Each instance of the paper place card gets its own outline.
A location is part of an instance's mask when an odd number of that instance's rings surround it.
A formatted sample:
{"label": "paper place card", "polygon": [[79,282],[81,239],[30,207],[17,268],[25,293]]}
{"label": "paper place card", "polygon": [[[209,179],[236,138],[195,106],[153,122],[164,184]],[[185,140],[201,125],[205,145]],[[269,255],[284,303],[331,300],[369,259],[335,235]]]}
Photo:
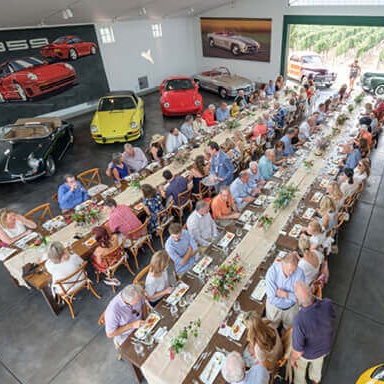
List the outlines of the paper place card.
{"label": "paper place card", "polygon": [[252,293],[251,296],[252,299],[258,301],[262,301],[266,293],[266,283],[265,279],[263,279],[259,281],[259,282]]}

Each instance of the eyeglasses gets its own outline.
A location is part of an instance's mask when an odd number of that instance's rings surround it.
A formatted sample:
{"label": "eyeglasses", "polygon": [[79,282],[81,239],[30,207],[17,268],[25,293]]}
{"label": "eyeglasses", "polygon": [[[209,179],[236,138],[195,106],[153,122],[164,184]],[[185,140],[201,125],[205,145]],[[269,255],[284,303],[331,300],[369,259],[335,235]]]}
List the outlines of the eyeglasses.
{"label": "eyeglasses", "polygon": [[362,167],[362,164],[358,163],[358,167]]}

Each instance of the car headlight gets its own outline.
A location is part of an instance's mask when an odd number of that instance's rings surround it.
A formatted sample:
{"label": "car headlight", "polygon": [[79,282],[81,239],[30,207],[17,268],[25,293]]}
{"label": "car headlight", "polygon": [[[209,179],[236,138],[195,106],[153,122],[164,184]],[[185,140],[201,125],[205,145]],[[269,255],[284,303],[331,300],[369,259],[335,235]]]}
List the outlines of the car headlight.
{"label": "car headlight", "polygon": [[165,102],[164,105],[165,108],[169,108],[170,106],[171,105],[167,102]]}
{"label": "car headlight", "polygon": [[137,123],[135,122],[131,122],[130,126],[132,129],[136,129],[137,127]]}
{"label": "car headlight", "polygon": [[36,81],[34,80],[38,80],[38,78],[36,74],[32,73],[29,72],[27,75],[28,79]]}
{"label": "car headlight", "polygon": [[65,63],[64,66],[68,69],[72,71],[74,71],[74,70],[73,66],[67,63]]}
{"label": "car headlight", "polygon": [[97,133],[98,131],[98,127],[94,125],[93,125],[90,127],[91,133]]}
{"label": "car headlight", "polygon": [[33,169],[37,169],[38,168],[40,164],[40,160],[35,158],[33,153],[31,153],[28,157],[27,162],[28,166]]}
{"label": "car headlight", "polygon": [[195,105],[198,106],[201,104],[199,100],[195,100]]}

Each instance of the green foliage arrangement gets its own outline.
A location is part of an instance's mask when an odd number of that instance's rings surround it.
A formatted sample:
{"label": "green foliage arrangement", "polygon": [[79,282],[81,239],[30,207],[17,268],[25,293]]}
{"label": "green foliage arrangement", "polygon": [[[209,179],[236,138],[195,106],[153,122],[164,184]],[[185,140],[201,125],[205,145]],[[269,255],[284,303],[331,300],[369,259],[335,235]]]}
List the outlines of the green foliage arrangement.
{"label": "green foliage arrangement", "polygon": [[278,190],[277,195],[273,203],[273,206],[276,213],[279,209],[283,209],[288,206],[288,205],[295,197],[299,189],[296,185],[292,184],[286,186],[284,185]]}
{"label": "green foliage arrangement", "polygon": [[198,319],[194,321],[190,321],[188,325],[181,329],[178,336],[171,339],[169,348],[170,358],[172,360],[174,360],[176,354],[178,354],[182,351],[185,346],[187,342],[189,337],[192,336],[197,339],[198,335],[198,330],[201,325],[201,321],[202,320]]}

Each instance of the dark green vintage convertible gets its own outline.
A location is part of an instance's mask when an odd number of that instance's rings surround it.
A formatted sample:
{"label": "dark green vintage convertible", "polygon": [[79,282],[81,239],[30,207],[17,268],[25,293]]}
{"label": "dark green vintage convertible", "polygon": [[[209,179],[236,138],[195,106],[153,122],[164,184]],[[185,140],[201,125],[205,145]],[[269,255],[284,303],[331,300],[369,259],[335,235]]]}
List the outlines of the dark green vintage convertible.
{"label": "dark green vintage convertible", "polygon": [[364,91],[375,94],[377,96],[384,96],[384,73],[376,72],[366,72],[362,75],[361,80],[361,85]]}
{"label": "dark green vintage convertible", "polygon": [[43,118],[32,118],[18,119],[15,124],[4,126],[0,128],[0,183],[6,183],[32,180],[44,175],[50,176],[55,173],[57,161],[61,160],[67,150],[73,142],[73,125],[56,117],[47,117]]}

